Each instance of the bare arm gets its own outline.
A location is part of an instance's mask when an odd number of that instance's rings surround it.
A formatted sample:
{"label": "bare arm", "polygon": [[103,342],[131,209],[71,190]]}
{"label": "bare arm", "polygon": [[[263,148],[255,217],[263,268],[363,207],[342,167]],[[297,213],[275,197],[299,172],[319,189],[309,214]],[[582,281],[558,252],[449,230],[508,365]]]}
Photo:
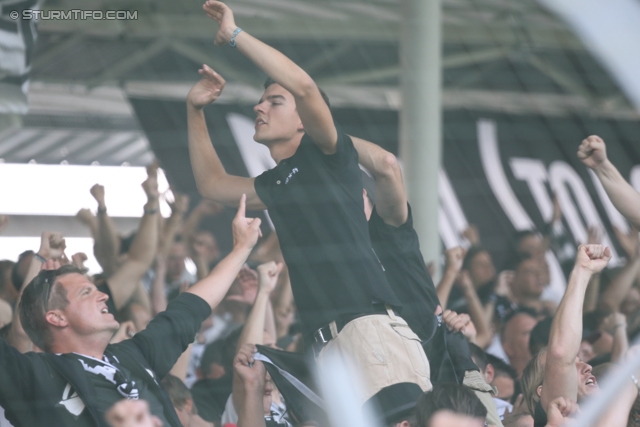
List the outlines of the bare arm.
{"label": "bare arm", "polygon": [[157,181],[150,176],[142,185],[148,197],[148,201],[144,208],[144,214],[141,220],[138,230],[130,248],[127,259],[107,281],[116,309],[120,309],[128,303],[136,289],[138,283],[153,262],[158,244],[158,224],[159,210]]}
{"label": "bare arm", "polygon": [[376,186],[376,192],[375,196],[376,204],[376,210],[385,223],[397,227],[405,223],[408,218],[408,209],[406,192],[403,181],[401,170],[396,157],[391,153],[387,151],[375,144],[356,137],[351,137],[358,154],[360,163],[374,175]]}
{"label": "bare arm", "polygon": [[191,164],[198,189],[201,195],[206,198],[230,206],[237,206],[242,194],[246,194],[248,209],[265,209],[264,205],[255,192],[254,179],[230,175],[226,171],[211,142],[204,115],[203,108],[217,99],[225,84],[225,80],[208,66],[204,65],[199,72],[203,77],[190,91],[187,98],[188,140]]}
{"label": "bare arm", "polygon": [[636,227],[640,228],[640,194],[625,180],[617,169],[608,159],[606,153],[606,147],[604,142],[599,136],[590,136],[581,142],[577,154],[580,160],[587,166],[593,170],[599,179],[611,201],[618,211],[630,222]]}
{"label": "bare arm", "polygon": [[165,291],[165,286],[166,264],[164,257],[159,254],[156,258],[154,279],[151,285],[150,294],[152,309],[152,315],[154,316],[163,311],[166,310],[167,304],[167,299]]}
{"label": "bare arm", "polygon": [[[270,302],[269,300],[271,292],[275,289],[280,271],[282,270],[282,264],[276,264],[274,261],[258,266],[259,288],[255,301],[239,338],[236,350],[238,350],[245,344],[264,344],[265,320]],[[273,336],[274,340],[277,337]]]}
{"label": "bare arm", "polygon": [[633,259],[630,259],[620,273],[612,281],[602,294],[599,303],[599,308],[606,308],[615,311],[619,311],[620,306],[632,287],[640,271],[640,256],[636,255]]}
{"label": "bare arm", "polygon": [[627,334],[627,322],[626,317],[623,313],[615,312],[608,315],[604,320],[602,324],[602,329],[606,331],[613,336],[613,343],[611,353],[611,361],[615,363],[620,361],[627,352],[629,348]]}
{"label": "bare arm", "polygon": [[462,271],[460,283],[469,309],[470,318],[474,325],[477,333],[475,339],[475,344],[482,348],[486,348],[491,342],[493,334],[490,324],[485,315],[482,305],[475,289],[466,271]]}
{"label": "bare arm", "polygon": [[234,360],[234,367],[232,399],[238,416],[237,427],[263,427],[266,425],[263,401],[266,373],[266,369],[261,361],[254,361],[253,356],[255,349],[253,345],[249,344],[245,344],[239,351]]}
{"label": "bare arm", "polygon": [[461,269],[464,256],[464,250],[460,247],[455,247],[445,251],[445,271],[442,278],[437,287],[437,294],[443,309],[446,309],[446,305],[452,288]]}
{"label": "bare arm", "polygon": [[565,294],[555,315],[551,328],[541,395],[541,403],[544,407],[548,407],[549,403],[557,397],[561,397],[575,401],[577,400],[578,385],[577,372],[575,364],[582,336],[582,308],[587,286],[592,275],[601,271],[607,264],[611,256],[609,248],[598,245],[581,245],[578,249],[575,265],[569,280]]}
{"label": "bare arm", "polygon": [[595,310],[598,304],[600,296],[600,288],[601,278],[600,274],[594,274],[589,282],[587,289],[585,298],[583,306],[583,312],[587,313],[588,312]]}
{"label": "bare arm", "polygon": [[96,218],[96,231],[94,253],[106,275],[113,274],[117,267],[117,258],[120,248],[120,242],[115,225],[107,213],[107,208],[105,202],[105,190],[103,186],[99,184],[95,184],[90,190],[91,194],[98,204],[98,208]]}
{"label": "bare arm", "polygon": [[184,215],[188,211],[189,203],[189,197],[183,194],[178,193],[174,191],[175,200],[171,205],[172,212],[169,220],[165,222],[159,241],[158,253],[166,257],[169,253],[171,247],[180,229]]}
{"label": "bare arm", "polygon": [[224,297],[248,257],[260,234],[260,223],[262,221],[258,218],[245,218],[246,199],[243,194],[240,202],[240,206],[236,215],[233,221],[233,227],[234,247],[230,254],[220,261],[210,274],[205,279],[201,280],[189,288],[186,292],[192,293],[200,297],[209,303],[212,309],[216,307]]}
{"label": "bare arm", "polygon": [[[337,132],[328,106],[325,102],[316,84],[305,71],[280,52],[248,34],[243,30],[235,38],[238,50],[249,59],[272,79],[292,94],[296,102],[296,107],[305,131],[325,154],[335,153],[337,145]],[[229,43],[234,32],[238,28],[235,24],[233,13],[227,5],[221,2],[209,0],[205,3],[204,8],[208,16],[221,25],[214,41],[217,46]]]}

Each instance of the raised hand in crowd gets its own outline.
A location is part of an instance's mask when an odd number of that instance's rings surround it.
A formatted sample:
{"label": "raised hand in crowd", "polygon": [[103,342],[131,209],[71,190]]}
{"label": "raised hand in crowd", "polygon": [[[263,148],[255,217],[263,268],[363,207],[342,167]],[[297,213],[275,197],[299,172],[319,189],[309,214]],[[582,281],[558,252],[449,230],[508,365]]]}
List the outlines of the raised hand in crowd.
{"label": "raised hand in crowd", "polygon": [[[587,286],[592,276],[600,272],[607,264],[611,257],[610,248],[600,245],[582,245],[578,247],[574,268],[569,279],[566,292],[554,317],[550,333],[548,350],[546,354],[536,356],[529,364],[538,364],[542,363],[544,372],[539,399],[543,408],[547,408],[554,399],[562,397],[566,400],[578,400],[597,390],[597,385],[591,373],[591,367],[582,361],[576,362],[582,338],[582,310]],[[533,411],[533,401],[538,400],[532,388],[523,387],[529,404],[529,409]],[[528,376],[528,372],[532,372],[528,364],[524,376]],[[545,362],[540,362],[543,357]]]}
{"label": "raised hand in crowd", "polygon": [[88,259],[87,255],[83,252],[79,252],[74,254],[73,254],[71,258],[71,263],[80,269],[85,269],[84,263],[88,260]]}
{"label": "raised hand in crowd", "polygon": [[94,255],[107,276],[113,274],[118,267],[118,257],[120,250],[120,241],[115,224],[107,212],[107,208],[105,198],[105,187],[99,184],[95,184],[89,191],[96,201],[98,205],[96,217],[86,210],[80,210],[76,217],[89,226],[94,239]]}
{"label": "raised hand in crowd", "polygon": [[269,413],[271,401],[270,397],[271,387],[271,383],[266,381],[266,369],[261,361],[257,361],[253,359],[253,355],[256,351],[254,344],[245,344],[239,350],[234,360],[234,403],[238,416],[238,427],[260,427],[266,425],[264,416]]}
{"label": "raised hand in crowd", "polygon": [[198,70],[199,73],[202,77],[200,81],[193,86],[187,96],[187,104],[196,109],[201,109],[217,100],[221,93],[226,83],[225,79],[206,64],[203,64],[202,68]]}
{"label": "raised hand in crowd", "polygon": [[611,352],[611,362],[619,362],[627,352],[629,348],[627,333],[627,320],[625,315],[619,312],[615,312],[608,315],[602,322],[602,329],[608,333],[613,337]]}
{"label": "raised hand in crowd", "polygon": [[486,348],[491,342],[493,335],[490,319],[488,319],[477,292],[469,275],[468,271],[464,270],[459,273],[457,283],[461,288],[469,310],[469,314],[471,322],[476,332],[472,338],[463,333],[470,341],[482,348]]}
{"label": "raised hand in crowd", "polygon": [[461,233],[463,237],[467,239],[471,245],[472,247],[479,246],[480,246],[480,236],[478,228],[473,224],[469,224],[467,228]]}
{"label": "raised hand in crowd", "polygon": [[577,156],[585,165],[593,170],[599,179],[611,201],[618,211],[630,222],[636,227],[640,228],[640,194],[625,180],[617,169],[607,158],[606,147],[605,143],[600,137],[592,135],[582,141],[578,149]]}
{"label": "raised hand in crowd", "polygon": [[441,280],[437,287],[437,293],[443,309],[446,308],[447,303],[451,290],[462,267],[466,251],[460,247],[456,247],[445,250],[445,270]]}

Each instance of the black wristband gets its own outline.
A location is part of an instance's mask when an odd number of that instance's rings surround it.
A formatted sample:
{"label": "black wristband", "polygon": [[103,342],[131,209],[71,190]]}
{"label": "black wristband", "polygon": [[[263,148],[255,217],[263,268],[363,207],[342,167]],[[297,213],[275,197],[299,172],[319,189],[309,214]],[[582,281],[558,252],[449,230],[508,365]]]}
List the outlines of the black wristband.
{"label": "black wristband", "polygon": [[47,260],[39,254],[37,253],[34,254],[34,255],[36,259],[40,261],[40,262],[44,264]]}
{"label": "black wristband", "polygon": [[150,215],[154,214],[158,212],[158,208],[154,208],[149,210],[144,210],[144,214],[146,215]]}
{"label": "black wristband", "polygon": [[98,207],[97,212],[99,214],[105,214],[107,212],[107,208],[106,207],[102,208]]}

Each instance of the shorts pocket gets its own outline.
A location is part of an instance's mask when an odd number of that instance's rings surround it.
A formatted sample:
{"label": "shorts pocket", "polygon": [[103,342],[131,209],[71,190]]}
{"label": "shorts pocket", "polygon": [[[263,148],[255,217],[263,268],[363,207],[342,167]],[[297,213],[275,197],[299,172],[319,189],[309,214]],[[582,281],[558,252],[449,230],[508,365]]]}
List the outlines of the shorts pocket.
{"label": "shorts pocket", "polygon": [[406,356],[409,361],[414,373],[423,378],[429,379],[430,373],[429,363],[422,347],[421,341],[417,335],[405,324],[391,324],[392,329],[399,335],[403,343],[406,352]]}

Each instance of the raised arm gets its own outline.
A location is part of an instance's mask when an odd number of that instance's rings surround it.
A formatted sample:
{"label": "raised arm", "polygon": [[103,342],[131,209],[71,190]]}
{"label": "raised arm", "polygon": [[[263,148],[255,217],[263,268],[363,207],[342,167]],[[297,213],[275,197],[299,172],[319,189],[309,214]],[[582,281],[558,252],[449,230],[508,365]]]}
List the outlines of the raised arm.
{"label": "raised arm", "polygon": [[123,308],[129,301],[134,293],[139,282],[151,265],[154,259],[158,245],[158,226],[159,208],[157,180],[151,175],[142,185],[147,195],[148,201],[144,208],[144,214],[140,222],[139,227],[128,254],[127,260],[112,275],[107,278],[107,283],[117,310]]}
{"label": "raised arm", "polygon": [[445,270],[441,279],[437,287],[437,294],[443,309],[446,309],[449,296],[459,272],[461,269],[465,254],[464,248],[456,247],[445,251]]}
{"label": "raised arm", "polygon": [[216,100],[220,94],[225,84],[225,80],[206,64],[198,71],[202,77],[200,81],[193,86],[187,97],[188,141],[191,164],[198,189],[201,195],[206,198],[230,206],[237,206],[242,194],[246,194],[248,209],[265,209],[264,205],[255,192],[254,179],[230,175],[226,171],[211,142],[204,115],[203,108]]}
{"label": "raised arm", "polygon": [[[266,321],[266,317],[268,313],[269,301],[270,295],[276,287],[277,281],[283,265],[282,263],[276,264],[274,261],[258,266],[259,288],[255,301],[239,338],[236,350],[238,350],[245,344],[264,344],[264,336]],[[273,336],[274,340],[277,337]]]}
{"label": "raised arm", "polygon": [[566,291],[555,315],[551,328],[542,389],[540,399],[543,407],[547,407],[551,401],[558,397],[577,401],[578,381],[576,365],[576,358],[578,354],[582,336],[582,308],[587,286],[593,274],[599,273],[607,264],[611,256],[609,248],[598,245],[581,245],[578,249],[574,268],[570,276]]}
{"label": "raised arm", "polygon": [[599,179],[611,201],[618,211],[630,222],[636,227],[640,228],[640,195],[622,176],[615,166],[608,160],[604,141],[599,136],[590,136],[581,142],[577,154],[579,159],[587,166],[593,170]]}
{"label": "raised arm", "polygon": [[97,233],[95,237],[94,255],[95,255],[106,275],[113,274],[117,268],[117,258],[120,248],[120,242],[115,225],[107,213],[107,207],[105,201],[105,187],[99,184],[95,184],[89,191],[98,204],[96,219],[96,229]]}
{"label": "raised arm", "polygon": [[240,206],[232,224],[234,245],[232,252],[222,260],[218,264],[208,276],[191,287],[186,292],[195,294],[209,303],[212,309],[216,307],[223,299],[257,241],[260,235],[260,224],[261,220],[258,218],[246,218],[245,214],[246,208],[246,198],[243,194],[240,200]]}
{"label": "raised arm", "polygon": [[359,157],[359,162],[373,174],[376,184],[375,205],[378,213],[385,223],[397,227],[405,223],[408,218],[408,212],[407,197],[401,170],[396,156],[377,145],[368,141],[355,137],[351,137]]}
{"label": "raised arm", "polygon": [[309,75],[301,68],[280,52],[248,34],[246,31],[236,32],[237,28],[231,9],[223,2],[208,0],[203,7],[208,16],[217,22],[220,27],[216,35],[215,44],[219,46],[229,43],[235,32],[235,42],[238,50],[249,59],[275,82],[291,93],[295,99],[298,112],[305,131],[325,154],[334,154],[337,146],[337,132],[328,106],[325,102],[318,87]]}
{"label": "raised arm", "polygon": [[598,307],[608,309],[612,311],[620,311],[620,306],[633,286],[640,271],[640,255],[636,254],[634,258],[629,259],[623,268],[610,283],[601,295]]}

